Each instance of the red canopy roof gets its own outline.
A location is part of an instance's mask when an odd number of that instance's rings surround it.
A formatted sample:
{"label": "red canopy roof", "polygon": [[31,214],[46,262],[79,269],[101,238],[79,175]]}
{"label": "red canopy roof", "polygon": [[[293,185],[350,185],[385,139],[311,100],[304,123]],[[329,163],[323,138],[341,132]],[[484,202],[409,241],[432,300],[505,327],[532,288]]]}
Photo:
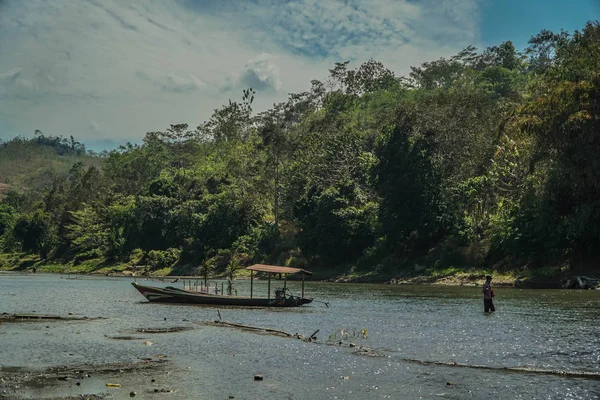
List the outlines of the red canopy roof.
{"label": "red canopy roof", "polygon": [[312,275],[312,272],[308,271],[298,268],[294,268],[281,266],[267,265],[261,264],[255,264],[246,268],[248,270],[263,272],[272,273],[276,273],[287,274],[296,273],[300,272],[307,275]]}

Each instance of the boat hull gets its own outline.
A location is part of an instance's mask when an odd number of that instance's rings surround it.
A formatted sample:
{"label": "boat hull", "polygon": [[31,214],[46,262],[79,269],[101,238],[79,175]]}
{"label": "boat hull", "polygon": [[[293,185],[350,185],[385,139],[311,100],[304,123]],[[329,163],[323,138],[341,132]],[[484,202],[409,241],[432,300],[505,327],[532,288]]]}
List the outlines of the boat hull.
{"label": "boat hull", "polygon": [[295,307],[310,303],[313,300],[299,297],[287,297],[283,299],[274,299],[240,296],[234,296],[207,294],[170,287],[163,288],[141,285],[135,282],[131,283],[149,302],[170,303],[212,305],[229,306],[264,307]]}

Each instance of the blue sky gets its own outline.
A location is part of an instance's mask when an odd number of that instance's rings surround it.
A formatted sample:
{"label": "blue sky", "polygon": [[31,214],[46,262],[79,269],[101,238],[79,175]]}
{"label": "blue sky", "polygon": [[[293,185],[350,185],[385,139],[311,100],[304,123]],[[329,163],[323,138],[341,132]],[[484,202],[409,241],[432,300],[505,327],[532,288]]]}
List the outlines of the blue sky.
{"label": "blue sky", "polygon": [[139,142],[146,132],[164,129],[170,124],[183,122],[196,126],[209,118],[215,108],[241,96],[242,89],[252,85],[257,91],[255,109],[262,110],[286,98],[287,94],[307,90],[312,79],[324,79],[335,61],[351,60],[354,66],[371,58],[381,61],[398,75],[406,74],[411,66],[442,57],[450,56],[470,44],[483,48],[511,39],[518,48],[523,48],[530,36],[545,28],[555,31],[581,29],[588,19],[600,19],[600,2],[589,0],[284,0],[141,0],[128,2],[116,0],[0,0],[0,139],[18,135],[31,136],[36,128],[50,134],[72,135],[95,149],[109,148],[128,141]]}
{"label": "blue sky", "polygon": [[484,3],[482,8],[481,33],[481,43],[487,46],[493,45],[511,39],[517,48],[523,48],[527,46],[527,41],[530,37],[543,29],[547,29],[558,32],[562,29],[571,32],[582,29],[587,20],[600,20],[600,0],[489,0]]}

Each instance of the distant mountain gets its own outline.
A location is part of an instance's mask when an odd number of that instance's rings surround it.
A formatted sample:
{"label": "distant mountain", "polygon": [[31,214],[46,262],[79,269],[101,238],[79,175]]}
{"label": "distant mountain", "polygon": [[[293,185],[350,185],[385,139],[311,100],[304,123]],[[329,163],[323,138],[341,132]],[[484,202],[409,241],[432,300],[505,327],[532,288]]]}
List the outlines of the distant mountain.
{"label": "distant mountain", "polygon": [[0,141],[0,197],[9,190],[13,189],[17,191],[34,190],[44,187],[50,183],[54,177],[66,176],[74,164],[81,161],[86,165],[100,166],[101,158],[95,153],[86,150],[85,145],[77,141],[72,137],[68,138],[43,135],[40,131],[36,131],[36,135],[32,138],[17,137],[7,141]]}

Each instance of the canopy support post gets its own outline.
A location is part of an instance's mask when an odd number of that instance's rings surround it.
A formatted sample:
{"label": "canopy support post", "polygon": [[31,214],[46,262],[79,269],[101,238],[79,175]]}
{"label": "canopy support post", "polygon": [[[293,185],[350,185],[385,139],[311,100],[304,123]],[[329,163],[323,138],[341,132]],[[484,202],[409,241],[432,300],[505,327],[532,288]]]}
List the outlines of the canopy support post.
{"label": "canopy support post", "polygon": [[270,301],[270,295],[271,291],[270,293],[271,279],[271,273],[269,273],[268,276],[268,301]]}
{"label": "canopy support post", "polygon": [[304,285],[305,275],[306,274],[302,273],[302,298],[304,298]]}
{"label": "canopy support post", "polygon": [[252,300],[253,296],[253,272],[251,269],[251,286],[250,290],[251,289],[250,297]]}

